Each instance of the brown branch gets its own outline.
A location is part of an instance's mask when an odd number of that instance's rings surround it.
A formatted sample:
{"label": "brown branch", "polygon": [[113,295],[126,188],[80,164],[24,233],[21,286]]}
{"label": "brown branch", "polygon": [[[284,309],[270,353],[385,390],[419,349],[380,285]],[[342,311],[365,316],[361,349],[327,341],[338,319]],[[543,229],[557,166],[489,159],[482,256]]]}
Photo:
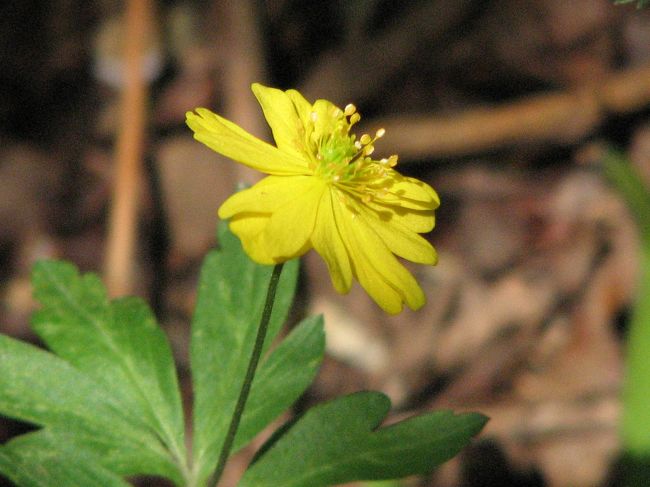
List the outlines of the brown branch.
{"label": "brown branch", "polygon": [[113,296],[128,294],[133,291],[133,274],[139,192],[142,186],[141,181],[147,90],[143,67],[146,42],[151,33],[152,23],[151,5],[149,0],[128,0],[126,9],[124,35],[124,82],[121,100],[121,111],[119,129],[115,154],[115,176],[105,259],[105,277],[109,294]]}
{"label": "brown branch", "polygon": [[531,143],[573,144],[579,141],[595,131],[608,113],[623,114],[639,110],[650,104],[650,65],[615,74],[598,86],[586,87],[570,92],[553,93],[535,96],[500,106],[480,108],[449,116],[437,116],[397,117],[373,120],[366,124],[371,128],[385,127],[386,132],[382,147],[405,158],[446,157],[463,155]]}

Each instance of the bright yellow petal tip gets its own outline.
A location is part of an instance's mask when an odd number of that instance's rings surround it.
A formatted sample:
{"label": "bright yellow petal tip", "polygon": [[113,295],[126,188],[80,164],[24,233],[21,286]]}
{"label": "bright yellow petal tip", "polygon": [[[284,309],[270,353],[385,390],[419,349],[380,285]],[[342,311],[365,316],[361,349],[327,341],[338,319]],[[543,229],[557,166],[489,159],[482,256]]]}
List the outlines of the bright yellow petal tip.
{"label": "bright yellow petal tip", "polygon": [[252,136],[235,124],[203,108],[187,113],[187,124],[193,131],[196,139],[217,152],[269,175],[254,186],[231,196],[219,209],[219,218],[230,219],[230,228],[241,240],[244,249],[253,260],[262,264],[275,264],[300,256],[314,248],[326,262],[333,285],[339,293],[347,293],[356,279],[382,309],[391,314],[399,314],[405,304],[414,310],[425,304],[424,293],[413,276],[396,257],[431,266],[437,262],[436,250],[419,234],[429,232],[435,225],[435,211],[440,202],[437,193],[424,182],[402,175],[395,170],[398,156],[372,160],[375,142],[386,133],[382,128],[373,136],[366,134],[357,137],[351,133],[351,127],[361,119],[352,103],[341,109],[325,99],[310,103],[296,90],[283,91],[255,83],[252,87],[272,131],[276,146],[271,145]]}

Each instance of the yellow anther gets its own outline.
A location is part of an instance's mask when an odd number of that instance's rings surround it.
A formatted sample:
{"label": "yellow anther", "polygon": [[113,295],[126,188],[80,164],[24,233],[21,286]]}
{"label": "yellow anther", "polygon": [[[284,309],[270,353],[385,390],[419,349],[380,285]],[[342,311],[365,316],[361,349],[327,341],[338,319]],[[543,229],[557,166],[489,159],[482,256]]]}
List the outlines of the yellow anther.
{"label": "yellow anther", "polygon": [[388,158],[388,163],[389,167],[395,167],[397,163],[398,159],[398,157],[397,155],[393,155]]}
{"label": "yellow anther", "polygon": [[350,125],[353,125],[359,121],[361,117],[360,116],[358,113],[353,113],[350,118]]}
{"label": "yellow anther", "polygon": [[362,143],[359,141],[355,141],[354,144],[355,148],[360,149],[362,148]]}
{"label": "yellow anther", "polygon": [[363,150],[364,155],[369,155],[373,153],[374,151],[374,146],[370,145],[368,145],[364,147]]}
{"label": "yellow anther", "polygon": [[360,139],[360,143],[363,145],[367,145],[372,141],[371,137],[367,134],[363,134]]}
{"label": "yellow anther", "polygon": [[351,104],[349,104],[345,106],[344,113],[346,116],[350,116],[354,114],[356,111],[356,109],[355,105]]}
{"label": "yellow anther", "polygon": [[377,130],[376,135],[377,138],[380,138],[384,136],[386,131],[385,130],[384,128],[381,128]]}

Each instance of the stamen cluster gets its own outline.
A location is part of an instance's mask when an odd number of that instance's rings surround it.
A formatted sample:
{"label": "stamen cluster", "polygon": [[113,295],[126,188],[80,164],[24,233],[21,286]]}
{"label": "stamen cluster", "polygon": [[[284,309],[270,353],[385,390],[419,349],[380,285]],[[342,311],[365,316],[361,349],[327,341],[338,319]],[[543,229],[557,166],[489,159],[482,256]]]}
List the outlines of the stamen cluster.
{"label": "stamen cluster", "polygon": [[[313,110],[310,115],[311,126],[309,131],[311,136],[314,159],[313,169],[316,175],[335,185],[347,193],[352,193],[366,203],[370,202],[376,196],[385,197],[391,184],[390,174],[389,170],[396,166],[398,158],[396,154],[376,161],[370,157],[375,148],[374,143],[385,135],[385,129],[381,128],[376,132],[374,137],[364,133],[358,140],[354,134],[350,134],[350,130],[361,118],[354,105],[348,104],[343,111],[333,106],[328,114],[332,119],[319,121],[319,114]],[[329,131],[320,134],[317,129],[318,121],[330,127]]]}

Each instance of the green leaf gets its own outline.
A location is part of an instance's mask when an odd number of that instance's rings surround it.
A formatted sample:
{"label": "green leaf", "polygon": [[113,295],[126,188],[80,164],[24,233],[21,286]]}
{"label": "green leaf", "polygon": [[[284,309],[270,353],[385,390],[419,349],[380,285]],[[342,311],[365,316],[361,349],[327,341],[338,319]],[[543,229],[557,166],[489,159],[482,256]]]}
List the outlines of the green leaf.
{"label": "green leaf", "polygon": [[[244,254],[238,239],[227,230],[226,224],[222,222],[219,227],[219,239],[220,249],[210,253],[205,260],[201,274],[196,307],[192,325],[190,353],[194,395],[194,429],[193,462],[198,475],[198,485],[202,484],[214,468],[239,394],[254,342],[273,267],[255,264]],[[294,294],[297,277],[297,260],[285,264],[279,283],[274,307],[265,344],[265,350],[270,345],[285,320]]]}
{"label": "green leaf", "polygon": [[390,400],[379,392],[362,392],[339,398],[312,408],[283,434],[274,438],[264,447],[258,460],[248,469],[238,487],[320,487],[358,480],[394,479],[409,475],[427,473],[459,452],[484,425],[488,418],[478,414],[455,415],[448,411],[440,411],[415,417],[377,430],[390,408]]}
{"label": "green leaf", "polygon": [[73,448],[66,440],[64,436],[59,436],[49,431],[42,430],[38,432],[23,435],[0,447],[0,472],[16,484],[22,487],[86,487],[90,486],[101,487],[128,487],[129,485],[118,476],[101,466],[98,458],[88,453],[87,449],[79,448]]}
{"label": "green leaf", "polygon": [[646,6],[650,5],[650,0],[614,0],[614,4],[624,4],[637,2],[637,8],[642,8]]}
{"label": "green leaf", "polygon": [[[0,336],[0,413],[45,427],[43,434],[52,434],[53,430],[65,433],[68,443],[76,446],[69,451],[82,451],[99,459],[101,465],[120,475],[143,474],[163,475],[181,484],[185,468],[182,411],[173,360],[166,339],[147,308],[139,299],[127,298],[110,303],[99,279],[91,274],[80,276],[73,265],[51,261],[38,263],[33,270],[34,294],[44,307],[33,316],[33,327],[39,335],[60,357],[7,337]],[[16,456],[20,450],[15,447],[12,451]]]}
{"label": "green leaf", "polygon": [[62,360],[33,346],[0,334],[0,410],[1,414],[39,425],[65,426],[69,424],[73,427],[78,425],[87,428],[108,428],[113,421],[118,432],[126,434],[137,426],[119,407],[113,400],[109,391],[98,387],[84,375]]}
{"label": "green leaf", "polygon": [[644,242],[650,242],[650,192],[639,175],[630,162],[623,154],[615,150],[609,150],[606,155],[603,161],[603,170],[605,175],[616,187],[625,200],[628,206],[635,218]]}
{"label": "green leaf", "polygon": [[650,411],[648,405],[648,398],[650,398],[650,342],[650,241],[643,241],[642,246],[639,265],[640,271],[640,279],[636,301],[632,310],[627,339],[626,362],[626,374],[622,397],[623,401],[622,428],[621,433],[624,450],[635,457],[650,458]]}
{"label": "green leaf", "polygon": [[318,371],[324,354],[325,340],[322,315],[304,319],[279,345],[260,367],[254,379],[250,395],[234,443],[233,451],[245,446],[251,439],[274,419],[291,406],[312,382]]}
{"label": "green leaf", "polygon": [[625,200],[636,220],[641,238],[639,269],[640,277],[637,298],[631,314],[627,344],[626,367],[627,371],[623,393],[623,409],[621,434],[624,451],[631,459],[630,465],[635,465],[641,459],[647,460],[650,456],[650,410],[647,405],[650,394],[650,326],[650,191],[630,162],[623,154],[610,150],[603,162],[604,174],[613,182]]}
{"label": "green leaf", "polygon": [[[136,418],[129,415],[114,398],[112,392],[103,385],[97,383],[65,361],[31,345],[0,334],[0,414],[59,431],[64,431],[80,445],[98,454],[104,466],[111,466],[115,471],[125,474],[143,473],[163,475],[180,482],[179,471],[155,436],[141,426]],[[4,464],[0,462],[0,470],[9,474],[4,468]]]}
{"label": "green leaf", "polygon": [[121,406],[131,417],[141,419],[143,428],[153,430],[180,463],[185,462],[184,429],[183,415],[174,362],[168,342],[145,303],[137,298],[126,298],[109,302],[105,289],[99,278],[93,274],[80,276],[75,267],[68,263],[52,261],[36,263],[32,277],[35,296],[43,308],[33,316],[32,327],[50,349],[111,391]]}

